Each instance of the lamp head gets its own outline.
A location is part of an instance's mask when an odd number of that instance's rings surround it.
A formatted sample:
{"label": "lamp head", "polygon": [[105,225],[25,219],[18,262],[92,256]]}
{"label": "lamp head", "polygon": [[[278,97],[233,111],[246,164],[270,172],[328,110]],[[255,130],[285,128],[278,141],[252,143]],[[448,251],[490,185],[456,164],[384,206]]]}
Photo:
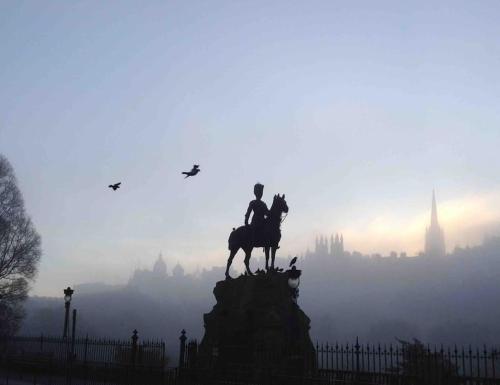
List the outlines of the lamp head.
{"label": "lamp head", "polygon": [[71,301],[72,295],[74,292],[75,291],[70,288],[71,287],[67,287],[64,291],[64,300],[67,304],[68,303]]}
{"label": "lamp head", "polygon": [[300,284],[300,278],[295,278],[297,279],[291,278],[288,279],[288,284],[291,289],[297,289]]}
{"label": "lamp head", "polygon": [[293,289],[297,289],[300,283],[300,279],[301,271],[296,268],[296,266],[292,266],[291,270],[288,270],[288,283],[289,287]]}

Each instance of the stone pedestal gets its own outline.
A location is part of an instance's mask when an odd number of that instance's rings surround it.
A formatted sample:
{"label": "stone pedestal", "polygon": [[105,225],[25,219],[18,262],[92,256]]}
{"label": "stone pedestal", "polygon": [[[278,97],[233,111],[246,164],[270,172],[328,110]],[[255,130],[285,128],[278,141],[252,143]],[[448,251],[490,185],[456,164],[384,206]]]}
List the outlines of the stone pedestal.
{"label": "stone pedestal", "polygon": [[316,367],[314,347],[309,336],[310,320],[295,302],[294,292],[289,286],[289,271],[280,273],[265,273],[217,282],[213,292],[217,302],[211,312],[204,315],[205,334],[199,347],[198,364],[203,367],[217,368],[223,371],[246,371],[255,375],[261,372],[283,372],[289,374],[301,374],[304,370]]}

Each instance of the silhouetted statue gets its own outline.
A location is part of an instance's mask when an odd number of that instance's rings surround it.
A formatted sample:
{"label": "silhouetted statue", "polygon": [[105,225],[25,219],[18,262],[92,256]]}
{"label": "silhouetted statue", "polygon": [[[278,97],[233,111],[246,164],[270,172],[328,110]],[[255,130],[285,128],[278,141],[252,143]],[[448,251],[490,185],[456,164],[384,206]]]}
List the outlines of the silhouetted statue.
{"label": "silhouetted statue", "polygon": [[[252,275],[249,264],[252,250],[255,247],[263,247],[265,252],[266,262],[266,270],[274,270],[274,264],[276,251],[279,247],[279,242],[281,238],[280,223],[281,225],[281,215],[288,212],[288,207],[285,199],[285,195],[281,196],[279,194],[274,196],[273,203],[270,210],[268,210],[266,204],[261,200],[264,186],[260,184],[255,184],[254,191],[257,200],[251,201],[245,216],[245,225],[233,230],[229,236],[228,247],[230,251],[230,255],[228,259],[226,271],[226,278],[230,278],[229,273],[229,269],[236,254],[240,248],[244,250],[245,254],[245,265],[247,274]],[[249,216],[253,211],[253,216],[250,225],[248,225]],[[269,252],[271,249],[271,265],[269,268]]]}
{"label": "silhouetted statue", "polygon": [[113,184],[108,186],[108,187],[113,189],[113,191],[116,191],[119,187],[120,189],[121,182],[120,182]]}
{"label": "silhouetted statue", "polygon": [[185,178],[187,178],[191,176],[194,176],[202,170],[199,169],[199,165],[193,165],[193,168],[188,172],[182,172],[182,174],[186,175]]}
{"label": "silhouetted statue", "polygon": [[254,243],[257,244],[261,244],[264,237],[264,229],[265,221],[269,214],[269,211],[266,204],[262,200],[264,185],[257,183],[254,187],[254,194],[257,199],[250,201],[245,217],[245,226],[249,225],[248,221],[251,214],[253,212],[252,218],[250,224],[253,233]]}

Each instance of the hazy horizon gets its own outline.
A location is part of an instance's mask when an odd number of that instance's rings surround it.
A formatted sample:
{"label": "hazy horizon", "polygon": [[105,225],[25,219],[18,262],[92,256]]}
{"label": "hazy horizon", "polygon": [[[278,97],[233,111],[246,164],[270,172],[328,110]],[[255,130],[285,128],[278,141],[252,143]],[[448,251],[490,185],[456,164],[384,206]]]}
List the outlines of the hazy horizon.
{"label": "hazy horizon", "polygon": [[[227,263],[227,238],[232,228],[242,224],[255,181],[265,184],[264,199],[270,205],[273,194],[285,192],[290,211],[282,227],[281,257],[304,253],[318,235],[343,233],[346,249],[368,254],[406,251],[411,256],[423,250],[425,229],[429,223],[432,189],[436,191],[440,223],[444,230],[447,249],[480,243],[485,236],[500,234],[499,126],[500,73],[499,2],[355,2],[293,2],[211,3],[193,2],[103,3],[95,1],[74,3],[1,2],[0,7],[0,39],[2,43],[0,81],[0,151],[12,164],[30,216],[42,237],[43,257],[31,295],[59,295],[65,286],[86,282],[126,282],[135,267],[150,267],[161,250],[170,268],[179,261],[188,271]],[[185,180],[181,174],[195,163],[200,164],[201,174]],[[114,192],[106,186],[121,180],[122,188]],[[240,266],[243,256],[238,254],[234,263]]]}

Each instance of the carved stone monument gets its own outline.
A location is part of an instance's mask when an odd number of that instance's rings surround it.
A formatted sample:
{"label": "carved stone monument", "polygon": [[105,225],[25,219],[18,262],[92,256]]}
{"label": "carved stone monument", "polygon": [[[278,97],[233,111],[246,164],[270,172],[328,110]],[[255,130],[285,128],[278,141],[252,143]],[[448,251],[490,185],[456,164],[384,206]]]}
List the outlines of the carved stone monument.
{"label": "carved stone monument", "polygon": [[237,278],[217,282],[213,292],[217,301],[211,312],[204,315],[205,334],[199,348],[198,363],[200,367],[209,367],[233,373],[239,370],[247,376],[257,377],[262,374],[271,372],[275,373],[300,374],[307,369],[315,368],[315,351],[309,335],[310,320],[296,303],[298,281],[301,271],[294,269],[283,272],[261,272],[255,275],[243,275]]}

